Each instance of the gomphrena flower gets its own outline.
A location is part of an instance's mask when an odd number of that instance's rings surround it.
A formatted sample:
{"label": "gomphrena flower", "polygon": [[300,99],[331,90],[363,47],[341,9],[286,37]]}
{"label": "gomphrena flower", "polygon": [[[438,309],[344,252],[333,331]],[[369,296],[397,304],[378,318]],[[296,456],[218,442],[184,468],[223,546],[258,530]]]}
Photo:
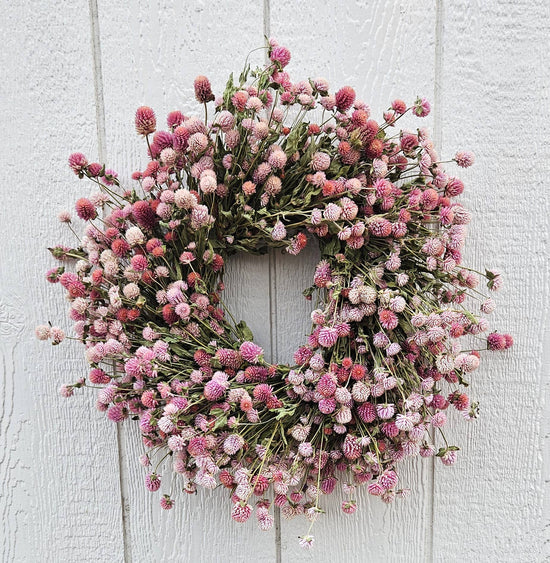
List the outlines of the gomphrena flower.
{"label": "gomphrena flower", "polygon": [[136,131],[141,135],[146,136],[155,132],[156,130],[156,117],[154,112],[151,108],[146,106],[142,106],[136,110],[135,119],[135,123]]}
{"label": "gomphrena flower", "polygon": [[[315,543],[311,531],[326,494],[343,494],[342,511],[351,515],[356,511],[355,490],[360,485],[386,503],[409,494],[398,477],[400,462],[409,458],[438,456],[445,466],[457,462],[457,446],[434,444],[432,428],[442,432],[451,417],[476,418],[478,409],[463,385],[480,365],[481,353],[471,342],[482,342],[481,349],[505,351],[514,344],[511,335],[491,332],[485,315],[493,313],[496,301],[480,296],[482,278],[491,292],[502,288],[502,275],[494,269],[476,273],[461,263],[470,214],[457,200],[465,184],[444,168],[425,128],[394,129],[401,119],[425,117],[431,107],[423,97],[409,104],[396,98],[377,121],[350,85],[332,92],[326,79],[293,81],[285,70],[291,59],[288,49],[270,40],[267,64],[253,73],[247,67],[238,81],[230,80],[209,117],[207,109],[214,97],[208,78],[199,75],[193,86],[203,116],[169,112],[166,131],[158,131],[154,110],[143,105],[135,115],[136,132],[147,138],[147,163],[132,174],[133,186],[123,190],[116,172],[73,152],[68,165],[77,175],[98,182],[103,192],[76,201],[76,213],[87,225],[76,249],[58,245],[50,249],[58,265],[47,272],[47,280],[66,289],[76,339],[84,343],[89,376],[60,388],[66,398],[85,385],[98,386],[97,408],[116,424],[137,419],[146,453],[139,460],[148,470],[144,485],[152,492],[161,490],[161,507],[169,511],[175,503],[170,486],[170,467],[185,492],[222,485],[231,496],[231,518],[244,523],[255,510],[257,524],[263,531],[273,527],[272,507],[279,506],[286,518],[304,514],[312,524],[299,543],[307,549]],[[264,253],[273,247],[297,256],[311,241],[317,241],[322,257],[304,294],[316,302],[310,334],[296,348],[293,366],[268,362],[245,322],[235,322],[223,303],[225,265],[236,252]],[[60,327],[40,325],[36,336],[57,345],[66,338]],[[459,150],[453,159],[460,168],[473,165],[473,154]],[[311,109],[324,108],[323,122],[317,122]],[[59,220],[72,227],[70,214],[62,213]]]}
{"label": "gomphrena flower", "polygon": [[203,76],[198,76],[194,82],[194,86],[195,96],[197,100],[201,103],[206,103],[214,100],[215,96],[213,95],[210,82],[207,77]]}

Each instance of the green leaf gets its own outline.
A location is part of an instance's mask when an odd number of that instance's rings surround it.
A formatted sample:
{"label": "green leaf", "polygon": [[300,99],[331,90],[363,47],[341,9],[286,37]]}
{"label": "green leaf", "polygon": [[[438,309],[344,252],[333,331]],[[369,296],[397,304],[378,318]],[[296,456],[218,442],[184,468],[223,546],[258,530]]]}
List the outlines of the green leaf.
{"label": "green leaf", "polygon": [[340,251],[341,245],[341,241],[337,237],[333,237],[329,242],[322,247],[322,254],[326,256],[333,256]]}
{"label": "green leaf", "polygon": [[213,428],[213,432],[220,428],[226,425],[227,423],[227,414],[223,414],[223,416],[219,414],[216,413],[216,411],[220,411],[222,413],[221,409],[213,409],[215,410],[211,411],[217,418]]}
{"label": "green leaf", "polygon": [[240,321],[236,326],[237,331],[242,340],[249,341],[253,341],[253,334],[249,327],[247,325],[245,321]]}

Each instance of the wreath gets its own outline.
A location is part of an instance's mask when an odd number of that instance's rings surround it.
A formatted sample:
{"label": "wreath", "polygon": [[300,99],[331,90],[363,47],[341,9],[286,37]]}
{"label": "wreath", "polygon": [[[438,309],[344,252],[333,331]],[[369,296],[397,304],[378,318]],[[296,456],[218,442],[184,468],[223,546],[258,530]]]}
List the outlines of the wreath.
{"label": "wreath", "polygon": [[[90,374],[60,389],[65,398],[81,387],[99,388],[96,406],[117,424],[128,418],[138,422],[147,452],[139,459],[147,469],[145,484],[150,491],[160,490],[169,462],[180,479],[162,490],[161,507],[172,509],[177,488],[191,494],[199,487],[229,489],[232,519],[244,523],[254,510],[261,530],[273,526],[273,506],[280,507],[284,518],[303,514],[313,523],[322,509],[321,497],[338,489],[343,492],[342,511],[356,511],[355,487],[365,483],[369,493],[389,502],[409,492],[398,486],[397,466],[405,458],[437,456],[446,466],[456,462],[458,447],[448,444],[442,431],[451,409],[472,420],[479,409],[464,391],[468,375],[479,367],[481,350],[505,350],[513,344],[511,336],[489,331],[486,317],[496,306],[478,287],[481,277],[494,292],[503,284],[498,271],[479,273],[461,264],[469,212],[454,199],[465,189],[461,180],[445,171],[426,129],[399,130],[396,123],[409,113],[421,119],[431,111],[428,101],[418,98],[411,106],[397,98],[377,122],[349,85],[332,94],[325,79],[292,82],[285,69],[291,53],[272,39],[267,45],[268,63],[254,70],[247,64],[237,81],[231,74],[222,96],[215,98],[208,79],[200,75],[193,84],[197,101],[204,106],[204,117],[188,117],[176,110],[167,116],[167,130],[158,130],[154,110],[140,106],[135,115],[136,130],[147,142],[149,160],[144,170],[133,173],[134,187],[123,189],[116,173],[76,152],[68,160],[74,173],[95,183],[100,191],[76,202],[76,214],[86,225],[78,247],[57,246],[49,250],[62,265],[47,272],[47,279],[67,290],[76,339],[84,344]],[[308,244],[318,244],[322,256],[304,297],[315,300],[311,332],[293,356],[294,366],[268,362],[244,321],[235,322],[223,300],[225,263],[237,252],[259,254],[276,248],[296,256]],[[37,336],[58,345],[65,337],[64,330],[50,325],[37,327]],[[460,150],[450,162],[466,168],[474,161],[472,153]],[[311,529],[299,539],[305,548],[313,544]],[[73,230],[72,216],[64,211],[58,218]],[[441,434],[443,447],[435,448],[434,432]]]}

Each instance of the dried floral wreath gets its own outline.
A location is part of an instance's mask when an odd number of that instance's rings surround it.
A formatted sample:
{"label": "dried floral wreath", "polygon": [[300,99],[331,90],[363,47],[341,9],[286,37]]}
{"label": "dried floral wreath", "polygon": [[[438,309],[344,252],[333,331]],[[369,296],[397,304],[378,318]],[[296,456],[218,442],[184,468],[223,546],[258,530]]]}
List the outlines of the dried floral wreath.
{"label": "dried floral wreath", "polygon": [[[206,76],[195,79],[195,98],[204,105],[204,118],[186,117],[179,110],[168,114],[166,131],[158,131],[154,111],[145,106],[136,110],[136,131],[146,139],[150,160],[143,171],[132,174],[137,187],[123,191],[115,173],[75,152],[68,161],[76,174],[94,181],[101,191],[76,202],[76,214],[88,225],[77,249],[58,246],[49,250],[63,265],[48,272],[47,279],[67,289],[77,340],[84,342],[91,369],[87,378],[61,388],[66,397],[82,386],[99,387],[97,406],[113,421],[138,420],[147,452],[140,460],[149,469],[144,484],[156,492],[170,461],[184,491],[225,486],[231,495],[233,520],[245,522],[255,508],[261,530],[273,525],[272,506],[280,506],[284,517],[305,514],[312,524],[321,511],[321,496],[332,493],[338,484],[344,495],[343,512],[356,511],[355,486],[366,483],[368,492],[389,502],[407,492],[398,488],[397,462],[413,456],[438,456],[446,466],[455,463],[458,447],[448,445],[442,432],[451,406],[468,419],[476,416],[477,407],[464,392],[465,377],[479,367],[480,355],[470,341],[480,340],[479,349],[504,350],[513,345],[511,336],[487,332],[487,320],[466,308],[465,299],[488,315],[496,305],[477,289],[480,275],[460,263],[469,211],[452,200],[463,192],[463,183],[444,170],[426,130],[404,131],[394,127],[406,113],[422,118],[431,110],[425,98],[408,105],[395,99],[380,122],[372,119],[368,108],[348,85],[331,94],[324,78],[293,83],[285,70],[291,53],[272,39],[267,47],[270,62],[255,71],[247,65],[236,83],[231,74],[222,97],[215,98]],[[276,247],[296,256],[312,238],[318,242],[322,258],[304,295],[317,303],[308,340],[294,352],[294,366],[268,363],[245,323],[235,321],[222,300],[224,265],[236,252],[263,253]],[[60,327],[38,326],[37,337],[57,344],[65,338]],[[489,269],[482,274],[490,291],[499,289],[502,276]],[[473,154],[461,150],[451,161],[464,168],[473,164]],[[163,509],[174,506],[175,479],[160,499]],[[300,540],[304,548],[313,545],[311,529]],[[435,449],[434,432],[441,433],[443,447]],[[71,228],[71,215],[64,211],[59,218]],[[212,121],[208,119],[208,103],[216,102]],[[459,343],[463,335],[471,335],[466,350]],[[64,267],[70,260],[77,261],[72,272]]]}

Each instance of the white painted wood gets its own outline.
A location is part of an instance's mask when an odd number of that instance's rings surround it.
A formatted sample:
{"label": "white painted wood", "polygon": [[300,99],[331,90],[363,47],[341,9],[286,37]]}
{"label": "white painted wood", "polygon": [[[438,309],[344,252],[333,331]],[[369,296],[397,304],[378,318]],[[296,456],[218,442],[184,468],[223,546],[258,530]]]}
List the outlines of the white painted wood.
{"label": "white painted wood", "polygon": [[[252,521],[240,526],[230,520],[228,499],[221,490],[182,499],[169,514],[158,508],[159,495],[147,493],[136,457],[142,452],[137,428],[125,423],[120,430],[120,468],[116,428],[95,410],[92,393],[81,392],[68,401],[58,398],[57,387],[86,370],[80,347],[68,344],[54,350],[34,340],[33,326],[48,319],[69,328],[64,300],[42,277],[51,262],[43,246],[63,240],[65,230],[51,225],[58,210],[69,207],[86,188],[66,167],[67,153],[79,149],[92,158],[105,150],[108,163],[128,182],[130,172],[143,166],[146,153],[133,129],[133,111],[142,103],[153,106],[161,123],[169,110],[194,111],[192,79],[206,73],[219,93],[229,69],[238,70],[248,50],[262,44],[264,28],[292,50],[291,76],[324,75],[333,87],[350,83],[378,116],[395,96],[409,101],[419,94],[439,103],[433,116],[407,124],[434,127],[444,155],[452,156],[457,148],[471,148],[477,155],[476,166],[460,175],[468,182],[463,201],[474,213],[465,261],[500,268],[507,277],[493,326],[513,334],[517,344],[511,353],[492,356],[472,378],[472,396],[481,401],[481,419],[468,424],[454,416],[448,434],[462,449],[458,464],[450,469],[427,461],[409,464],[401,473],[413,496],[388,507],[360,492],[358,514],[349,517],[340,512],[336,498],[326,500],[327,513],[315,526],[316,548],[310,554],[299,549],[296,537],[305,531],[305,520],[282,521],[281,561],[538,562],[550,556],[543,529],[550,530],[549,453],[550,429],[548,299],[548,202],[546,181],[550,174],[547,42],[550,8],[546,0],[437,1],[288,2],[277,0],[251,3],[194,1],[122,2],[98,1],[99,31],[95,63],[102,64],[105,123],[98,144],[88,3],[46,0],[40,3],[4,3],[1,95],[3,131],[8,140],[1,151],[0,265],[0,506],[3,524],[0,539],[1,561],[162,561],[277,561],[276,532],[261,533]],[[268,356],[287,362],[308,331],[311,306],[302,296],[318,257],[314,247],[297,257],[275,254],[270,257],[236,257],[228,267],[226,298],[237,318],[245,318]],[[120,472],[124,504],[121,511]]]}
{"label": "white painted wood", "polygon": [[3,562],[70,561],[123,561],[118,459],[115,428],[95,408],[94,394],[83,390],[68,400],[60,397],[57,388],[86,374],[81,346],[67,342],[55,348],[34,338],[34,327],[49,320],[67,330],[71,326],[60,288],[49,285],[43,274],[56,263],[44,247],[74,242],[57,221],[57,212],[73,206],[78,191],[86,193],[88,187],[78,181],[66,164],[69,153],[78,149],[92,156],[97,150],[93,74],[88,7],[87,1],[44,0],[38,3],[4,2],[2,6],[1,95],[1,122],[4,141],[1,153],[0,180],[2,199],[0,215],[0,445],[0,511],[3,529],[0,533],[0,558]]}
{"label": "white painted wood", "polygon": [[[380,120],[384,110],[398,97],[411,102],[419,95],[433,99],[435,76],[435,6],[416,2],[356,2],[344,4],[336,1],[317,3],[313,11],[310,3],[295,4],[277,0],[271,0],[271,35],[291,49],[293,58],[288,68],[293,78],[324,76],[334,91],[345,84],[356,88],[357,96],[371,106],[373,118]],[[300,518],[282,522],[282,558],[283,562],[306,561],[357,561],[368,556],[369,561],[428,561],[430,556],[431,536],[431,506],[432,460],[407,463],[400,474],[404,484],[413,490],[411,497],[388,506],[359,489],[357,496],[358,512],[352,516],[344,514],[339,507],[342,499],[337,493],[323,500],[322,504],[327,513],[319,518],[312,531],[316,539],[315,548],[308,553],[298,546],[297,537],[307,532],[308,522]],[[318,254],[310,250],[299,257],[281,256],[277,262],[277,350],[280,361],[287,361],[310,328],[308,312],[312,309],[300,294],[302,289],[310,285]],[[423,121],[411,119],[404,124],[411,127],[433,126],[432,117]],[[306,41],[297,41],[305,21],[310,33]]]}
{"label": "white painted wood", "polygon": [[475,166],[462,173],[466,186],[464,202],[474,212],[465,259],[479,268],[489,265],[502,270],[506,280],[493,321],[494,327],[514,334],[515,346],[508,354],[493,354],[472,378],[472,394],[481,401],[481,418],[467,426],[457,419],[450,432],[463,449],[458,464],[450,470],[437,463],[435,472],[434,561],[484,561],[531,562],[544,560],[543,523],[550,524],[548,505],[543,519],[544,480],[542,476],[543,438],[541,424],[544,377],[549,378],[549,339],[544,339],[550,293],[548,278],[548,179],[550,172],[547,47],[550,6],[545,0],[524,3],[491,1],[473,4],[467,1],[445,2],[443,14],[443,58],[441,84],[443,154],[452,155],[457,148],[470,147],[478,158]]}
{"label": "white painted wood", "polygon": [[[187,115],[202,115],[202,107],[194,101],[193,79],[201,73],[210,78],[215,93],[222,93],[230,68],[238,73],[249,51],[263,44],[263,14],[261,6],[251,6],[235,1],[213,4],[209,2],[182,3],[175,1],[156,4],[136,1],[120,4],[105,0],[99,2],[99,9],[106,120],[107,161],[128,181],[129,172],[145,167],[146,160],[145,144],[135,134],[133,116],[138,106],[146,104],[154,108],[161,129],[169,111],[180,109]],[[261,532],[254,521],[239,525],[230,519],[231,503],[224,489],[208,493],[202,490],[191,498],[178,494],[175,509],[166,514],[159,506],[160,494],[151,494],[143,486],[144,471],[136,461],[143,450],[137,429],[128,424],[122,429],[126,535],[129,561],[273,561],[275,557],[274,531]],[[264,346],[267,358],[271,353],[268,257],[237,257],[229,264],[226,281],[228,289],[224,297],[236,319],[247,319],[259,343]],[[251,60],[259,64],[263,61],[261,53]]]}

